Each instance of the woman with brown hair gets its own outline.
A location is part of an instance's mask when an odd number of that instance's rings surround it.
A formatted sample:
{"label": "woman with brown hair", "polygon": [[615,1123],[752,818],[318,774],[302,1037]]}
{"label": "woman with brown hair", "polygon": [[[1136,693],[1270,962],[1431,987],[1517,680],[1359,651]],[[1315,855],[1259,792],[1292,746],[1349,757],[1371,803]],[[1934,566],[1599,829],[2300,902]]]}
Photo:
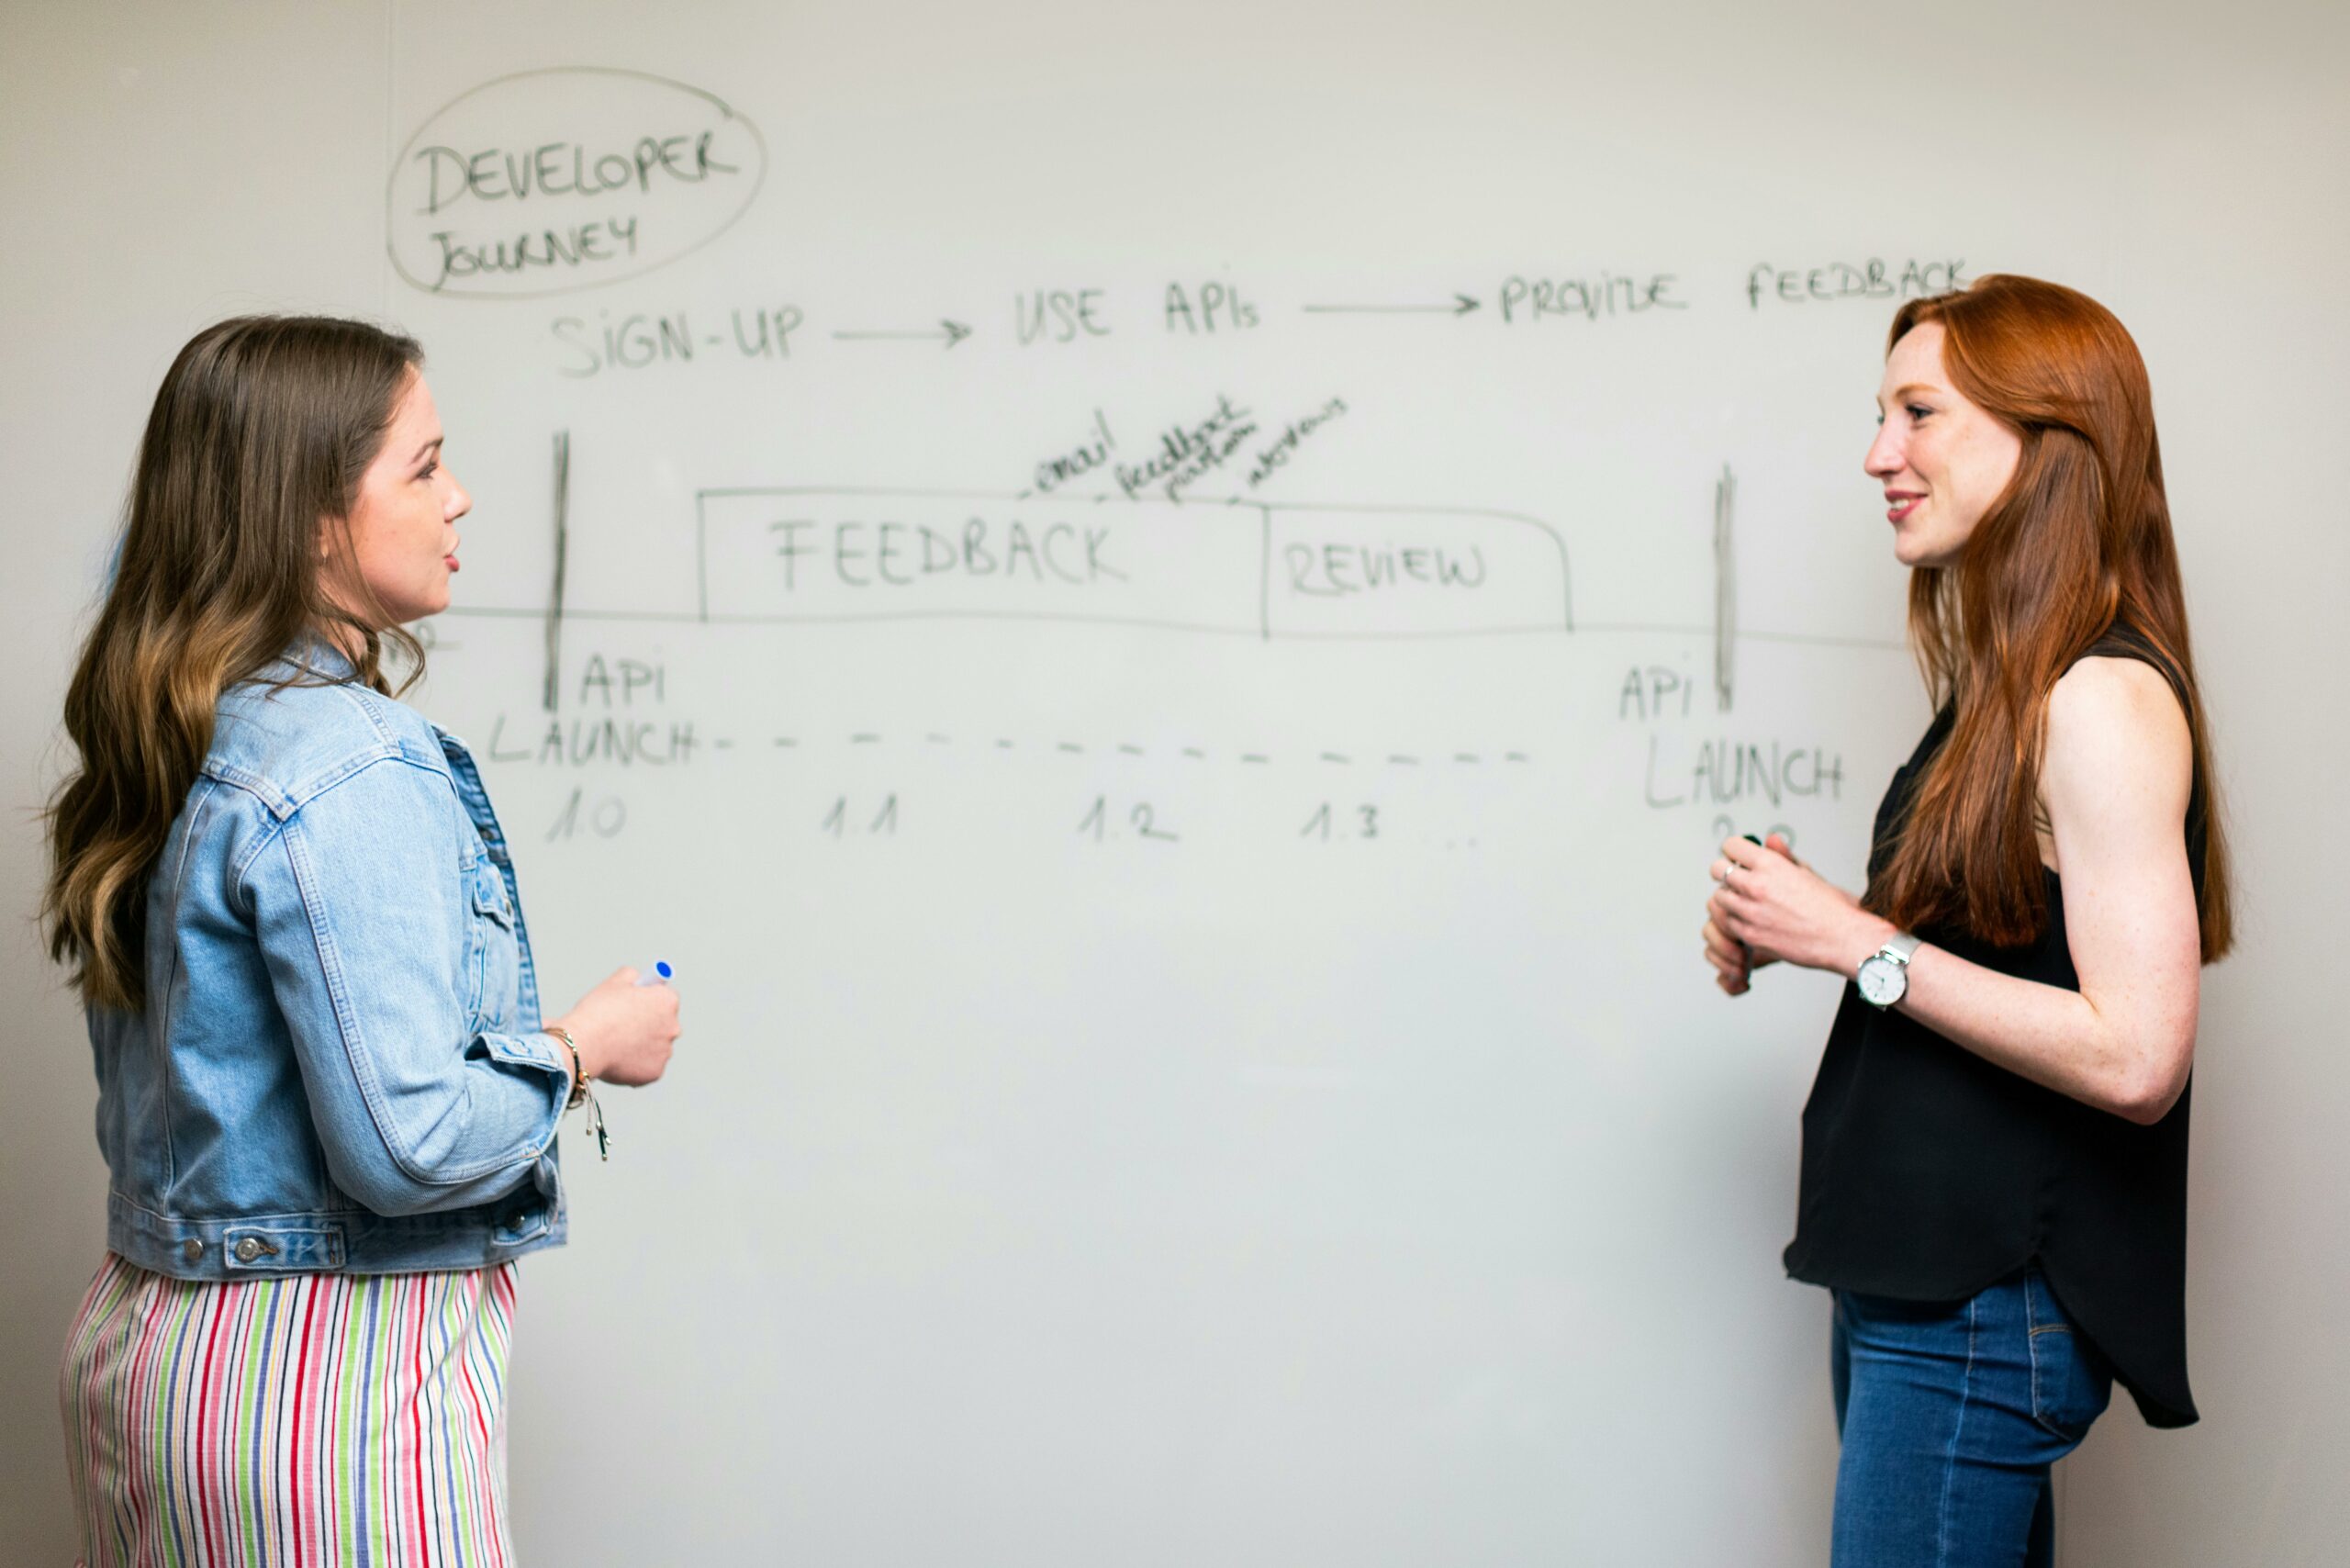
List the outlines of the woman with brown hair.
{"label": "woman with brown hair", "polygon": [[1879,807],[1864,895],[1855,900],[1794,860],[1783,842],[1724,844],[1703,939],[1721,989],[1740,995],[1756,967],[1779,960],[1845,975],[1847,986],[1806,1112],[1796,1234],[1785,1258],[1790,1275],[1833,1290],[1832,1382],[1841,1441],[1833,1529],[1835,1562],[1871,1568],[2050,1561],[2052,1463],[2080,1442],[2119,1378],[2154,1426],[2192,1423],[2183,1320],[2187,1126],[2200,969],[2231,946],[2229,881],[2145,367],[2112,313],[2076,291],[2023,277],[1990,275],[1958,293],[1906,304],[1894,320],[1867,472],[1883,484],[1897,557],[1911,568],[1910,635],[1939,713]]}
{"label": "woman with brown hair", "polygon": [[110,1171],[106,1255],[70,1335],[62,1383],[70,1473],[86,1564],[349,1561],[506,1563],[504,1380],[516,1257],[563,1241],[567,1218],[554,1143],[557,1122],[596,1080],[643,1085],[663,1074],[677,1032],[677,994],[621,970],[545,1023],[508,845],[465,745],[397,700],[386,670],[387,644],[421,674],[421,651],[403,625],[446,609],[467,497],[442,460],[442,433],[414,342],[354,320],[248,317],[199,332],[165,374],[141,443],[117,569],[68,690],[64,722],[80,758],[50,811],[49,940],[84,998],[99,1085],[97,1136]]}

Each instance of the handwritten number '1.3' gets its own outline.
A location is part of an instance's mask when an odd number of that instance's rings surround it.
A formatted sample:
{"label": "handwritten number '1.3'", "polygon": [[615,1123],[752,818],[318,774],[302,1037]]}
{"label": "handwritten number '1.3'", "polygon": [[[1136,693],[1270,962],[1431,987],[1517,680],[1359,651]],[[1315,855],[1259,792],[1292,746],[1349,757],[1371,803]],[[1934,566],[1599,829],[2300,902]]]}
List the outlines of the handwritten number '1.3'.
{"label": "handwritten number '1.3'", "polygon": [[[1324,801],[1317,808],[1300,833],[1299,837],[1328,842],[1333,837],[1334,810],[1331,802]],[[1363,804],[1355,808],[1358,823],[1356,836],[1361,839],[1372,839],[1379,836],[1379,813],[1376,805]]]}

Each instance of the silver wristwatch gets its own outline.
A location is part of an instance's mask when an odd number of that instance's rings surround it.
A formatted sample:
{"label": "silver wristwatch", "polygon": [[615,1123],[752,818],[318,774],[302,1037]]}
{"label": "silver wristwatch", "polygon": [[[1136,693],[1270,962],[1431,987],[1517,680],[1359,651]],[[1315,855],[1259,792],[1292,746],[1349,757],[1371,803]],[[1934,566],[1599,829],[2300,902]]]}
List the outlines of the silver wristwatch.
{"label": "silver wristwatch", "polygon": [[1862,999],[1883,1012],[1900,1002],[1908,991],[1908,963],[1921,944],[1921,938],[1905,932],[1887,940],[1882,947],[1863,959],[1858,969],[1856,979]]}

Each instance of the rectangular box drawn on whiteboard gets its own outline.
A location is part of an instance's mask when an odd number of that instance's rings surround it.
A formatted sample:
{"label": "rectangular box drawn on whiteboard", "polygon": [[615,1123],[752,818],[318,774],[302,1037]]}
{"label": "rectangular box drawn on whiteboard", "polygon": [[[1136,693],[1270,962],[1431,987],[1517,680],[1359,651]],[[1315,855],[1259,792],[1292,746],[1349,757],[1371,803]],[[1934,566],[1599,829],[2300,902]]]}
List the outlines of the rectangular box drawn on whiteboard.
{"label": "rectangular box drawn on whiteboard", "polygon": [[1269,637],[1383,637],[1572,630],[1567,552],[1548,525],[1512,514],[1449,510],[1039,498],[959,492],[761,487],[697,492],[699,618],[709,622],[772,622],[953,618],[1093,622]]}
{"label": "rectangular box drawn on whiteboard", "polygon": [[1258,589],[1263,524],[1257,509],[1027,499],[948,492],[756,489],[698,493],[701,615],[709,621],[811,621],[950,617],[1092,621],[1252,634],[1261,629]]}
{"label": "rectangular box drawn on whiteboard", "polygon": [[1533,520],[1508,514],[1397,508],[1367,509],[1282,506],[1268,508],[1268,628],[1272,636],[1413,636],[1572,630],[1567,557],[1563,544],[1550,528]]}

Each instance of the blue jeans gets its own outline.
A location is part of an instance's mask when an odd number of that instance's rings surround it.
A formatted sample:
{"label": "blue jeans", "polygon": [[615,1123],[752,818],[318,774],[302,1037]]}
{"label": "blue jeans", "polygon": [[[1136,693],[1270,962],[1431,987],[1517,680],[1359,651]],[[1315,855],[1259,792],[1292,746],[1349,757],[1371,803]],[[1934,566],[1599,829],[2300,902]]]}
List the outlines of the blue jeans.
{"label": "blue jeans", "polygon": [[2111,1396],[2111,1370],[2062,1311],[2036,1267],[1955,1303],[1915,1303],[1836,1291],[1831,1369],[1841,1448],[1833,1517],[1832,1562],[1839,1568],[1965,1568],[1994,1564],[2043,1568],[2053,1561],[2052,1463],[2076,1446]]}

